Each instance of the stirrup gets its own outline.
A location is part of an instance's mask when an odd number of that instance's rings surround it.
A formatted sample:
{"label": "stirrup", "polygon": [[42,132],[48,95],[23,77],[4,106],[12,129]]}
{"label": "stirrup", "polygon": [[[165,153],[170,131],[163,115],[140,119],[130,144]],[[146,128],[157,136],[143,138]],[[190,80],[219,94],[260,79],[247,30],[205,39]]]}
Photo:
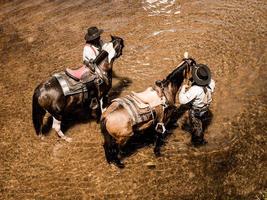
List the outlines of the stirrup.
{"label": "stirrup", "polygon": [[94,97],[93,99],[92,97],[90,104],[90,108],[94,110],[98,108],[99,105],[96,97]]}
{"label": "stirrup", "polygon": [[164,123],[157,123],[156,127],[155,128],[156,131],[163,134],[167,131],[166,130]]}

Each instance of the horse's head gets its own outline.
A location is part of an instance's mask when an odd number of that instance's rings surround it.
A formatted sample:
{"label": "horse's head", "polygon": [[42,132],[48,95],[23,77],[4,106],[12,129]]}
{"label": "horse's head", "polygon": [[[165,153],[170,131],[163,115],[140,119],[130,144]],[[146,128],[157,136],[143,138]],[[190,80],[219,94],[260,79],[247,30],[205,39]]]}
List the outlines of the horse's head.
{"label": "horse's head", "polygon": [[171,83],[176,86],[179,87],[180,87],[182,83],[185,78],[190,78],[191,73],[192,69],[196,64],[195,60],[191,58],[184,58],[182,62],[166,77],[163,81],[161,81],[163,85],[167,85],[167,84]]}
{"label": "horse's head", "polygon": [[113,39],[109,42],[104,44],[102,48],[102,50],[99,54],[94,61],[97,65],[101,63],[105,58],[109,58],[105,61],[108,61],[108,63],[112,63],[114,60],[122,55],[122,50],[124,47],[124,43],[122,38],[114,36],[111,36],[111,39]]}
{"label": "horse's head", "polygon": [[156,81],[156,83],[155,83],[158,87],[163,88],[167,95],[170,102],[174,103],[175,101],[175,96],[177,92],[184,80],[185,79],[190,78],[190,76],[192,69],[196,64],[195,60],[191,58],[184,58],[182,62],[164,79],[161,81]]}
{"label": "horse's head", "polygon": [[121,56],[122,55],[122,51],[124,47],[124,42],[122,38],[116,36],[112,36],[111,34],[111,40],[112,38],[111,42],[113,43],[113,48],[115,49],[116,55],[115,54],[114,58],[117,58]]}

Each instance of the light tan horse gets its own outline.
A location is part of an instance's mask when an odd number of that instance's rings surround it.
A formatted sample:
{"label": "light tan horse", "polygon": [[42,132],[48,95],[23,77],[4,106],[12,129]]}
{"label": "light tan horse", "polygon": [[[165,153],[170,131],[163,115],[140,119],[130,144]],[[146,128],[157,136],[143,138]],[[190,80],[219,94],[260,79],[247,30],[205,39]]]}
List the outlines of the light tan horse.
{"label": "light tan horse", "polygon": [[[162,81],[156,81],[155,85],[146,89],[146,90],[140,93],[133,93],[125,97],[115,99],[107,109],[103,113],[101,119],[101,130],[104,137],[104,147],[106,159],[108,163],[113,163],[118,167],[123,169],[124,165],[118,157],[119,151],[119,147],[125,144],[128,140],[135,132],[144,130],[154,126],[157,134],[156,145],[155,143],[154,154],[159,155],[160,151],[159,144],[166,130],[165,126],[169,121],[174,110],[175,106],[176,95],[184,79],[190,71],[191,67],[195,65],[195,61],[190,58],[186,58]],[[140,114],[144,109],[143,108],[147,109],[145,116]]]}

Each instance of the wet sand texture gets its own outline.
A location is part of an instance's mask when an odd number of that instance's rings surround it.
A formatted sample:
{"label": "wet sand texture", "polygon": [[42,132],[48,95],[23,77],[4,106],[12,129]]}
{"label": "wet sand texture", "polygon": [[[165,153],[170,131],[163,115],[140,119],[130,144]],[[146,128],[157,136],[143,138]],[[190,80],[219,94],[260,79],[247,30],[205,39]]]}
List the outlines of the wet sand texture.
{"label": "wet sand texture", "polygon": [[[266,198],[266,135],[267,131],[266,82],[266,1],[261,0],[251,1],[208,1],[175,1],[153,0],[131,1],[114,0],[70,1],[21,0],[12,1],[0,0],[0,175],[0,199],[159,199],[262,199]],[[117,35],[125,39],[124,55],[114,63],[114,72],[123,79],[114,79],[112,97],[128,94],[131,91],[142,91],[159,79],[163,79],[181,60],[186,50],[197,62],[209,65],[217,85],[211,109],[213,114],[212,122],[205,134],[208,145],[197,149],[190,146],[190,135],[180,128],[173,129],[162,149],[163,157],[155,158],[153,154],[153,146],[149,141],[141,143],[124,161],[127,167],[122,171],[106,163],[102,146],[102,139],[99,126],[95,121],[74,123],[65,133],[73,138],[73,142],[67,143],[59,139],[53,130],[42,140],[35,135],[31,120],[31,98],[35,87],[54,73],[63,70],[67,67],[75,68],[82,63],[83,38],[87,28],[93,25],[104,29],[103,40],[110,41],[109,34]],[[178,121],[181,126],[187,120],[185,115]]]}

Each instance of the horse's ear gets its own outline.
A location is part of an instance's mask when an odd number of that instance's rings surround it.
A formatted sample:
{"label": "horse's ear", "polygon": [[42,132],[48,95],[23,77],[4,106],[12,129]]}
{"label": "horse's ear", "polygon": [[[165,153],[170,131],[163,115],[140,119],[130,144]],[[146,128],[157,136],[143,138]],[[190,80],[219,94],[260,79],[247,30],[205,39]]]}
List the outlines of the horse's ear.
{"label": "horse's ear", "polygon": [[111,40],[114,40],[115,38],[112,34],[111,36],[110,34]]}

